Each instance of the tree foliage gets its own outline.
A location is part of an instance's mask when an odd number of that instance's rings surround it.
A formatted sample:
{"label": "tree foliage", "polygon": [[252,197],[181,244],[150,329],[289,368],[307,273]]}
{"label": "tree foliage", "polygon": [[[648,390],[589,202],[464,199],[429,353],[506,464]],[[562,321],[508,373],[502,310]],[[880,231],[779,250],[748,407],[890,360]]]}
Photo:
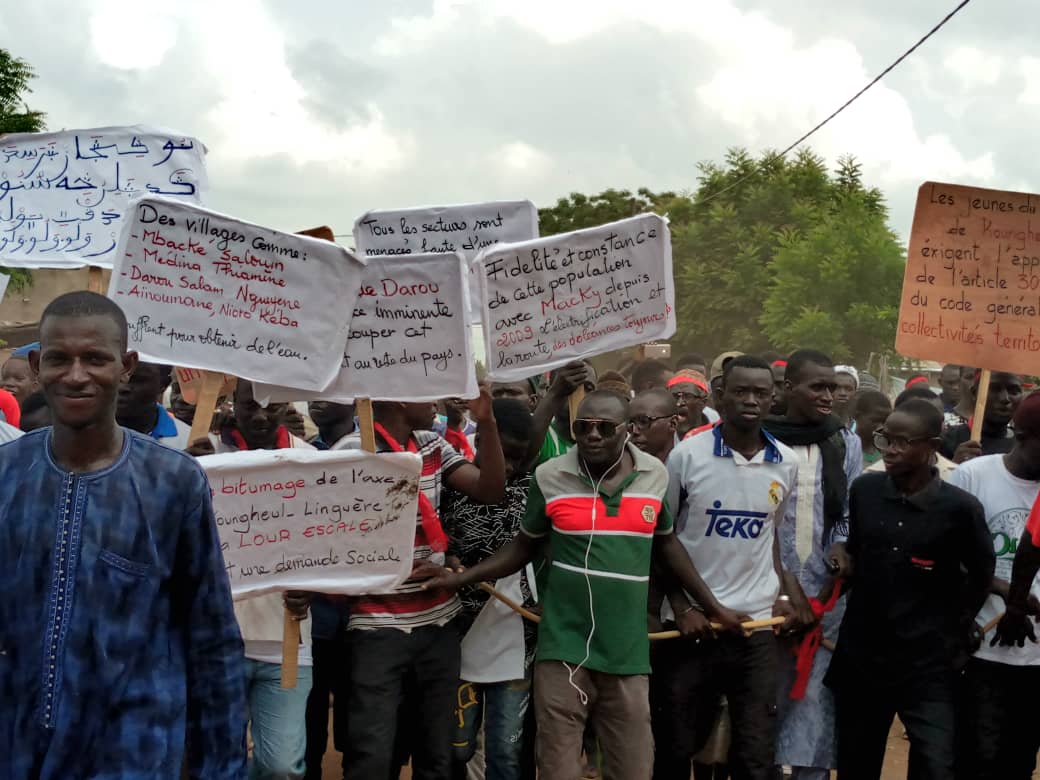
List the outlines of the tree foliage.
{"label": "tree foliage", "polygon": [[768,152],[757,160],[740,148],[729,151],[723,163],[705,162],[699,166],[698,187],[690,193],[608,190],[593,197],[577,193],[540,212],[540,229],[544,236],[587,227],[649,211],[668,216],[671,230],[678,319],[675,347],[711,354],[730,349],[761,351],[772,347],[785,352],[804,345],[823,349],[842,359],[864,361],[872,352],[892,349],[903,269],[902,248],[886,224],[887,213],[881,192],[863,185],[860,167],[852,157],[842,158],[832,175],[821,158],[804,149],[787,159]]}
{"label": "tree foliage", "polygon": [[[24,95],[32,91],[29,85],[30,80],[35,77],[35,72],[26,61],[15,57],[7,50],[0,48],[0,136],[9,133],[32,132],[40,132],[46,129],[44,112],[30,110],[24,100]],[[3,272],[10,275],[9,289],[14,292],[22,290],[31,285],[32,281],[31,271],[24,269],[1,268]]]}
{"label": "tree foliage", "polygon": [[35,72],[25,60],[15,57],[7,50],[0,48],[0,134],[23,132],[39,132],[45,129],[45,113],[31,110],[24,101],[24,95],[32,91],[29,85],[30,80],[35,77]]}

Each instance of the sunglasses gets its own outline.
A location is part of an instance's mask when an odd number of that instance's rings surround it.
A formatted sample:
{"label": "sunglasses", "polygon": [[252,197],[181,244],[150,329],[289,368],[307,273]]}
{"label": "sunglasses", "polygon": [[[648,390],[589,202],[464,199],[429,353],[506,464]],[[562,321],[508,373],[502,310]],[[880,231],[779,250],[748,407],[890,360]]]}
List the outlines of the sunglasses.
{"label": "sunglasses", "polygon": [[588,418],[580,418],[574,420],[572,424],[573,433],[577,436],[587,436],[594,430],[598,430],[600,436],[607,438],[613,437],[616,433],[618,429],[623,423],[607,420]]}
{"label": "sunglasses", "polygon": [[910,438],[898,436],[892,436],[883,430],[876,430],[873,435],[873,440],[875,447],[879,450],[893,450],[902,451],[914,444],[930,440],[933,437],[924,437]]}
{"label": "sunglasses", "polygon": [[639,415],[630,419],[628,425],[635,428],[645,429],[652,425],[656,421],[664,419],[671,419],[675,415],[648,416],[650,415]]}

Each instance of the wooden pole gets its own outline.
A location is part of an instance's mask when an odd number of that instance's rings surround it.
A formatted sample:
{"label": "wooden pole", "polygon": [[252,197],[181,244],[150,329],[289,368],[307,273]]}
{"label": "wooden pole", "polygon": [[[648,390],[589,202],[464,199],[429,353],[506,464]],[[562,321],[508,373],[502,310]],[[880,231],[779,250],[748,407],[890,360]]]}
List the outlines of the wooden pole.
{"label": "wooden pole", "polygon": [[574,439],[573,422],[577,417],[578,410],[587,393],[583,385],[571,393],[568,399],[569,411],[569,416],[571,424],[571,433],[572,439]]}
{"label": "wooden pole", "polygon": [[981,372],[976,393],[976,401],[974,413],[971,426],[971,439],[981,444],[982,430],[984,418],[985,407],[987,403],[991,373],[990,369],[983,369]]}
{"label": "wooden pole", "polygon": [[362,449],[367,452],[372,453],[376,453],[376,447],[373,412],[371,399],[365,398],[359,398],[355,400],[355,412],[358,417],[361,437]]}
{"label": "wooden pole", "polygon": [[292,689],[297,686],[298,670],[298,655],[301,638],[300,623],[293,616],[288,609],[284,609],[284,616],[281,673],[281,688],[286,689]]}
{"label": "wooden pole", "polygon": [[101,267],[95,266],[89,266],[88,271],[88,278],[87,287],[88,291],[94,292],[100,294],[105,294],[103,279],[103,272]]}
{"label": "wooden pole", "polygon": [[[541,617],[527,609],[512,599],[498,591],[489,582],[481,582],[476,586],[512,609],[527,620],[536,623],[541,622]],[[783,624],[785,617],[775,617],[767,619],[750,621],[742,623],[742,627],[747,631]],[[652,632],[648,634],[649,639],[653,641],[676,638],[680,638],[681,634],[677,629],[672,631]],[[720,624],[714,622],[710,623],[713,629],[721,628]]]}
{"label": "wooden pole", "polygon": [[206,371],[203,376],[201,388],[198,393],[194,417],[189,437],[189,444],[208,436],[219,395],[224,383],[224,375],[218,372]]}

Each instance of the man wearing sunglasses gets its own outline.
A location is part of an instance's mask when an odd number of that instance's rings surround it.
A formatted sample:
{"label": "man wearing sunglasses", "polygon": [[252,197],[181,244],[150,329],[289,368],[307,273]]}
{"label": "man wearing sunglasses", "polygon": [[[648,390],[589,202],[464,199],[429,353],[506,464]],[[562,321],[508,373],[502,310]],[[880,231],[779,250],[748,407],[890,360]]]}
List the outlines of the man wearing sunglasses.
{"label": "man wearing sunglasses", "polygon": [[[648,695],[649,649],[646,621],[647,592],[652,555],[725,631],[742,632],[738,615],[720,604],[705,586],[672,530],[672,518],[664,504],[668,480],[667,469],[656,459],[628,443],[629,403],[610,391],[593,391],[583,400],[573,425],[577,448],[541,465],[535,473],[520,534],[494,556],[462,572],[445,573],[427,582],[426,587],[455,590],[465,585],[510,575],[530,561],[547,538],[552,562],[544,595],[545,610],[540,627],[535,669],[534,701],[538,725],[538,770],[543,777],[581,778],[582,735],[589,721],[601,743],[604,777],[643,780],[650,779],[653,754]],[[708,618],[702,614],[697,633],[710,633]]]}
{"label": "man wearing sunglasses", "polygon": [[846,549],[851,562],[850,596],[826,682],[835,692],[837,704],[838,776],[842,780],[873,780],[880,779],[888,734],[896,713],[908,731],[913,778],[950,778],[955,776],[955,698],[959,673],[978,641],[974,619],[990,591],[994,569],[994,549],[980,501],[961,489],[941,480],[933,464],[942,431],[943,414],[927,400],[913,399],[897,407],[873,437],[884,458],[887,474],[865,474],[852,484],[849,501],[849,531]]}

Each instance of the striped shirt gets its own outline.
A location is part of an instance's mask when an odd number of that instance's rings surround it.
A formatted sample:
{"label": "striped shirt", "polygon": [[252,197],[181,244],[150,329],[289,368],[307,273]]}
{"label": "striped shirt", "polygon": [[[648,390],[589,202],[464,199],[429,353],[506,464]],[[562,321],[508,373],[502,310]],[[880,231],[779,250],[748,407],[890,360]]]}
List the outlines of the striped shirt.
{"label": "striped shirt", "polygon": [[577,451],[572,449],[537,468],[521,530],[531,537],[548,536],[551,563],[543,596],[544,614],[539,629],[537,660],[556,660],[582,665],[596,671],[621,675],[646,674],[650,671],[646,613],[651,556],[654,534],[672,534],[672,518],[663,504],[669,478],[661,461],[627,444],[634,466],[633,470],[611,494],[596,489],[580,466]]}
{"label": "striped shirt", "polygon": [[[406,631],[428,625],[443,625],[456,616],[462,608],[458,595],[449,594],[442,590],[422,591],[422,582],[406,582],[390,594],[361,596],[352,601],[349,625],[350,630],[392,628]],[[445,440],[431,431],[414,431],[412,436],[422,460],[420,488],[435,508],[440,506],[443,478],[467,461]],[[417,510],[415,540],[414,563],[417,564],[431,557],[433,553],[422,526],[420,514]],[[353,434],[334,444],[333,449],[361,449],[360,434]],[[392,452],[391,448],[377,435],[377,452]]]}

